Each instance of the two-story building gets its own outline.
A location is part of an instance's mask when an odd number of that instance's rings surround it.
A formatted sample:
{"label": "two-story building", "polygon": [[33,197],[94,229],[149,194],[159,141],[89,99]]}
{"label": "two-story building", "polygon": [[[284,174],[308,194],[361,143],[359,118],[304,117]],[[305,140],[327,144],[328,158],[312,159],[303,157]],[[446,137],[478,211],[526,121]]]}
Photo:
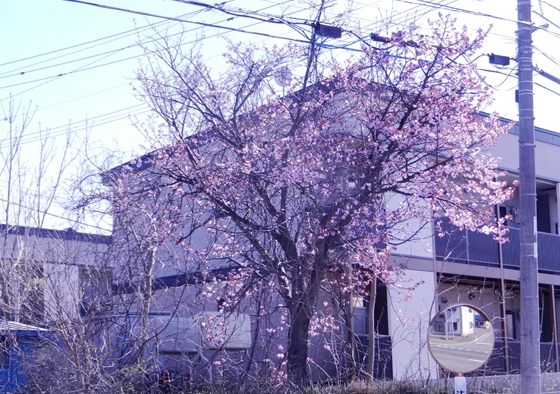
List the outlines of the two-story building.
{"label": "two-story building", "polygon": [[[486,366],[478,374],[509,374],[518,372],[520,347],[519,266],[518,196],[514,197],[494,210],[501,217],[508,215],[509,241],[501,244],[493,240],[492,236],[459,229],[445,223],[437,232],[433,225],[421,226],[415,241],[397,246],[390,258],[391,264],[404,267],[402,276],[394,283],[379,282],[370,289],[358,289],[344,307],[326,293],[321,298],[328,315],[340,322],[337,333],[324,331],[312,337],[309,368],[311,378],[316,381],[334,378],[344,372],[363,370],[367,362],[368,326],[374,324],[376,378],[401,380],[438,377],[439,368],[429,354],[427,342],[430,321],[450,305],[461,303],[472,304],[488,316],[495,332],[495,347]],[[183,343],[184,351],[168,344],[159,351],[154,348],[162,368],[185,374],[184,362],[221,366],[225,359],[216,348],[201,348],[199,316],[223,311],[227,300],[216,299],[205,287],[227,286],[228,276],[236,273],[218,265],[214,271],[197,272],[178,269],[177,260],[180,254],[175,247],[169,247],[155,258],[150,270],[150,313],[172,315],[184,320],[172,323],[174,333],[165,328],[166,336],[189,337]],[[560,372],[558,334],[559,314],[556,310],[560,296],[560,244],[559,225],[560,163],[553,159],[560,154],[560,136],[551,131],[536,128],[537,158],[537,195],[541,324],[541,350],[543,370]],[[285,342],[273,319],[286,319],[282,311],[268,322],[258,321],[259,311],[257,303],[240,306],[242,313],[253,318],[250,326],[252,341],[245,349],[229,349],[242,352],[249,360],[245,368],[263,368],[266,363],[275,363],[270,354],[281,356]],[[502,158],[500,168],[507,171],[506,179],[512,186],[517,178],[518,166],[517,125],[491,150],[491,154]],[[437,328],[448,334],[467,335],[478,326],[486,329],[488,323],[476,319],[475,312],[468,316],[443,315]],[[137,291],[142,287],[133,281],[125,285],[113,286],[117,294],[129,294],[141,310],[142,300]],[[193,229],[193,244],[200,242]],[[150,165],[145,162],[138,169],[143,170]],[[198,250],[203,251],[203,245],[197,245]],[[192,328],[198,324],[198,332]],[[191,326],[184,325],[191,320]]]}
{"label": "two-story building", "polygon": [[12,392],[22,390],[27,383],[32,369],[36,368],[37,348],[41,348],[50,353],[42,355],[47,358],[55,354],[59,357],[56,361],[60,367],[68,357],[62,357],[63,353],[49,352],[50,348],[66,349],[64,334],[69,338],[75,335],[74,328],[79,326],[79,318],[107,312],[111,299],[111,270],[107,256],[111,237],[107,236],[83,233],[72,230],[53,230],[0,224],[0,392]]}
{"label": "two-story building", "polygon": [[[506,223],[509,229],[508,242],[500,244],[489,235],[456,229],[447,224],[440,235],[433,229],[432,247],[424,249],[410,245],[403,247],[393,255],[394,263],[404,263],[407,267],[407,278],[422,279],[422,284],[415,290],[414,298],[403,302],[400,295],[391,288],[387,289],[388,311],[388,329],[379,333],[386,335],[387,341],[391,341],[393,378],[403,378],[410,374],[424,370],[423,376],[433,368],[427,352],[424,364],[418,364],[418,360],[405,349],[416,341],[419,353],[423,347],[426,325],[433,316],[442,330],[451,328],[440,325],[446,317],[438,318],[439,312],[454,304],[463,303],[474,305],[489,316],[495,332],[495,348],[487,364],[477,374],[519,374],[520,342],[519,328],[521,316],[520,310],[519,231],[518,226],[519,200],[516,196],[495,208],[497,215],[511,217]],[[554,159],[560,152],[560,136],[552,131],[535,128],[538,250],[542,372],[559,372],[558,333],[559,314],[557,310],[560,293],[558,289],[560,277],[560,237],[558,227],[559,220],[560,163]],[[515,124],[508,134],[501,137],[491,154],[502,158],[499,167],[508,172],[506,178],[512,185],[517,178],[518,168],[518,130]],[[404,335],[403,322],[419,322],[408,335]],[[404,345],[399,338],[413,336],[418,332],[418,336]]]}

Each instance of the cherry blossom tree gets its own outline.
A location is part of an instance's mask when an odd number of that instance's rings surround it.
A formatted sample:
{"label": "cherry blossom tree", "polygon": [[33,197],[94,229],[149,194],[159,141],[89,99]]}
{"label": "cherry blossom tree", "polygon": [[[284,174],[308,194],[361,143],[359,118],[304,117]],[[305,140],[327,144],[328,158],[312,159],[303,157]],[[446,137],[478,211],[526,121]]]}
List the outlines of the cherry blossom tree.
{"label": "cherry blossom tree", "polygon": [[[361,53],[339,62],[325,59],[315,36],[309,45],[260,48],[231,44],[225,56],[227,67],[223,72],[216,71],[194,50],[184,54],[179,44],[170,42],[151,51],[148,64],[138,73],[139,91],[160,120],[144,126],[144,131],[154,141],[153,153],[130,163],[114,185],[118,213],[141,204],[154,207],[148,223],[141,219],[151,251],[159,245],[172,245],[183,252],[181,270],[210,272],[213,268],[227,266],[236,269],[237,281],[223,300],[232,309],[258,286],[274,286],[288,312],[286,362],[288,377],[295,384],[306,384],[310,326],[318,308],[318,297],[325,280],[347,289],[377,279],[390,280],[398,271],[386,263],[395,245],[419,239],[422,228],[445,218],[458,227],[503,237],[503,230],[491,208],[510,197],[512,190],[498,178],[497,161],[484,152],[506,131],[495,115],[479,116],[492,97],[475,72],[475,66],[464,59],[479,49],[485,33],[469,37],[465,28],[457,29],[452,19],[442,16],[421,33],[414,25],[376,47],[364,43]],[[282,88],[273,81],[281,73]],[[293,71],[287,79],[286,67]]]}

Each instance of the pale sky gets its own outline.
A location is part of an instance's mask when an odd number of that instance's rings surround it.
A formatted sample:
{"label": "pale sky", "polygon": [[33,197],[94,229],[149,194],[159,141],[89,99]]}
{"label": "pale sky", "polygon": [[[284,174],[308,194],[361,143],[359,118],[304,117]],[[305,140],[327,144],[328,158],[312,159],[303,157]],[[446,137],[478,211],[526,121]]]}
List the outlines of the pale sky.
{"label": "pale sky", "polygon": [[[142,54],[137,41],[156,38],[149,26],[165,35],[165,28],[176,26],[178,22],[59,0],[0,0],[0,104],[5,111],[11,94],[13,102],[38,108],[33,121],[29,126],[23,148],[32,158],[35,147],[33,141],[39,129],[50,129],[53,136],[65,134],[69,128],[73,136],[85,138],[87,124],[92,144],[123,152],[124,158],[143,153],[142,138],[131,124],[130,116],[145,116],[149,108],[134,97],[131,85]],[[516,0],[362,0],[351,2],[354,9],[353,20],[359,23],[365,37],[370,33],[387,34],[398,30],[400,25],[416,17],[427,18],[435,12],[452,13],[470,29],[494,27],[481,54],[492,52],[511,57],[516,57],[515,32]],[[95,3],[169,17],[180,17],[189,21],[220,25],[275,36],[305,39],[291,27],[237,17],[229,20],[232,16],[171,0],[91,0]],[[555,76],[560,77],[560,59],[556,58],[560,39],[560,7],[553,5],[554,0],[533,1],[535,25],[547,23],[539,14],[550,21],[549,28],[535,31],[535,65]],[[496,109],[505,117],[516,118],[517,112],[514,95],[517,83],[513,61],[509,68],[502,69],[489,65],[487,56],[477,59],[481,73],[496,90]],[[219,68],[221,60],[219,55],[225,48],[224,41],[213,37],[222,34],[234,40],[262,44],[283,41],[259,35],[235,33],[225,30],[184,23],[189,41],[204,36],[205,53]],[[535,86],[536,125],[560,132],[555,116],[560,104],[560,86],[536,74],[535,81],[546,88]],[[310,18],[309,8],[304,1],[252,0],[229,0],[224,4],[231,9],[241,8],[246,11],[304,19]],[[336,24],[344,3],[339,1],[329,12],[325,21]],[[342,39],[328,41],[335,46],[343,46],[356,40],[344,34]],[[8,132],[0,115],[0,137]],[[386,26],[387,17],[393,14],[391,24]],[[58,221],[51,226],[65,226]]]}

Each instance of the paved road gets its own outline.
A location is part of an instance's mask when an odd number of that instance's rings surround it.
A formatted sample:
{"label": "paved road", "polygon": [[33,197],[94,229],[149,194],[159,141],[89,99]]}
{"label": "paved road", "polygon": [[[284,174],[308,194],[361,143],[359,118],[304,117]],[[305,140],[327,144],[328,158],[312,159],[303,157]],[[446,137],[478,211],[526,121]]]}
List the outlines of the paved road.
{"label": "paved road", "polygon": [[455,372],[467,373],[481,367],[491,354],[494,344],[494,337],[492,329],[480,329],[479,327],[477,334],[469,337],[458,337],[446,339],[440,335],[430,337],[430,348],[435,359],[445,368]]}

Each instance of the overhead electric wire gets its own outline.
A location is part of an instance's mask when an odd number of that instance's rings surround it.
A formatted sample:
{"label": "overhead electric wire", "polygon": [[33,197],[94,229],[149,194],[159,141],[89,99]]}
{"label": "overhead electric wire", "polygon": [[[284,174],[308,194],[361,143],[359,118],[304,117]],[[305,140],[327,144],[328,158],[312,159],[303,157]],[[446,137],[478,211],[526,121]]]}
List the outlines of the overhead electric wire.
{"label": "overhead electric wire", "polygon": [[[129,46],[105,52],[100,53],[77,59],[71,60],[65,62],[47,66],[14,74],[0,76],[0,79],[10,78],[11,77],[28,74],[33,72],[40,71],[60,66],[94,58],[101,56],[106,55],[105,58],[122,51],[130,48],[137,47],[136,43]],[[17,84],[0,87],[2,89],[14,86],[18,86],[20,84],[25,84],[39,81],[42,79],[37,79],[33,81],[29,81]],[[62,73],[57,76],[59,77],[65,75],[65,73]],[[47,79],[52,77],[47,77]],[[129,60],[130,58],[125,59]]]}
{"label": "overhead electric wire", "polygon": [[164,16],[156,14],[110,6],[79,0],[61,0],[64,1],[82,4],[114,10],[124,12],[150,17],[159,18],[167,20],[180,22],[215,28],[222,29],[234,32],[247,33],[265,37],[269,38],[273,38],[298,42],[307,43],[306,41],[283,37],[279,36],[275,36],[270,34],[258,32],[251,32],[245,31],[241,29],[225,26],[218,25],[209,23],[185,20],[180,18],[174,17]]}
{"label": "overhead electric wire", "polygon": [[[231,8],[224,6],[224,3],[219,3],[212,4],[199,1],[185,0],[171,0],[184,4],[192,5],[222,12],[235,17],[241,17],[255,19],[264,22],[282,24],[286,23],[284,16],[280,16],[269,14],[261,15],[260,11],[252,10],[248,10],[236,7],[235,8]],[[301,22],[292,22],[290,23],[308,25],[310,20],[302,18],[291,18]]]}
{"label": "overhead electric wire", "polygon": [[[402,11],[396,15],[391,14],[384,18],[376,20],[367,19],[370,23],[364,26],[361,30],[367,30],[377,32],[380,30],[373,27],[375,25],[379,25],[385,27],[385,28],[392,24],[396,25],[400,25],[407,28],[410,24],[406,23],[410,18],[407,13],[413,12],[416,9],[427,8],[426,6],[420,5],[415,5],[408,9]],[[432,11],[430,10],[420,13],[416,13],[413,18],[417,19]],[[459,0],[451,0],[446,4],[451,4],[456,2]],[[364,6],[369,6],[369,4],[361,3],[358,2],[357,4],[364,4]],[[447,0],[440,0],[440,4],[445,2]],[[358,19],[361,21],[366,19],[363,17]]]}
{"label": "overhead electric wire", "polygon": [[[43,81],[47,81],[29,89],[11,95],[11,97],[7,97],[0,100],[1,102],[36,88],[53,81],[61,77],[105,66],[137,58],[144,56],[144,54],[138,54],[140,55],[133,56],[102,64],[90,67],[86,67],[90,64],[93,64],[103,59],[99,59],[77,69],[64,73],[60,73],[56,75],[48,77],[40,78],[33,80],[10,85],[0,86],[0,90],[4,89]],[[298,42],[308,43],[309,41],[298,40],[296,39],[271,35],[263,33],[247,31],[241,29],[222,27],[221,26],[203,23],[202,26],[210,26],[232,30],[243,33],[253,34],[270,38],[275,38]],[[170,17],[158,16],[165,19],[189,23],[201,24],[197,22],[188,21]],[[64,1],[84,3],[84,2],[76,0],[62,0]],[[252,27],[259,23],[248,25],[243,28]],[[115,53],[111,53],[105,57],[105,58],[110,56]],[[123,10],[129,12],[126,10],[117,8],[117,10]],[[116,7],[109,7],[110,9],[114,9]],[[103,6],[103,8],[107,8],[109,6]]]}
{"label": "overhead electric wire", "polygon": [[553,63],[558,66],[560,66],[560,65],[559,61],[555,59],[550,55],[535,46],[532,48],[544,56]]}
{"label": "overhead electric wire", "polygon": [[[536,30],[541,30],[557,38],[560,38],[560,33],[553,32],[547,29],[546,27],[536,26],[533,22],[521,21],[514,19],[506,18],[495,15],[456,7],[446,6],[438,6],[437,4],[427,0],[419,0],[426,4],[426,5],[431,6],[436,9],[443,8],[451,11],[468,14],[476,16],[481,16],[514,23],[527,25]],[[396,0],[404,3],[415,4],[419,3],[409,0]]]}
{"label": "overhead electric wire", "polygon": [[[104,114],[94,118],[89,118],[83,121],[88,123],[97,118],[104,118],[101,123],[95,123],[96,126],[105,124],[129,118],[131,115],[134,116],[150,112],[149,107],[146,105],[139,104],[141,105],[134,106]],[[48,130],[65,129],[60,132],[51,133],[52,137],[57,137],[66,133],[68,128],[71,127],[70,131],[79,131],[87,129],[93,126],[88,124],[77,129],[74,122],[71,126],[67,125],[59,126]],[[130,113],[124,116],[120,116],[112,119],[106,117],[109,115],[127,110],[136,107],[144,107],[146,110],[140,112]],[[25,143],[34,142],[39,132],[27,134]],[[112,64],[119,61],[112,62],[88,68],[83,68],[79,71],[84,71],[88,69],[100,67],[108,64]],[[17,93],[20,94],[29,91],[30,89]],[[129,60],[130,58],[118,60],[120,61]],[[55,79],[60,76],[50,77]],[[142,55],[144,54],[136,56],[137,57],[144,56]],[[45,83],[51,82],[49,80]],[[63,74],[68,75],[69,73]],[[262,9],[269,8],[266,7]],[[44,85],[42,84],[38,86]]]}
{"label": "overhead electric wire", "polygon": [[[138,42],[130,45],[109,51],[87,56],[61,63],[32,70],[25,70],[26,68],[46,63],[81,52],[117,41],[132,35],[136,35],[143,31],[158,25],[168,23],[165,21],[161,21],[153,24],[149,24],[139,28],[130,30],[103,38],[98,40],[105,40],[103,42],[75,51],[35,63],[0,73],[0,79],[27,74],[49,68],[95,57],[104,55],[112,52],[116,52],[138,46]],[[197,14],[203,11],[195,11],[181,16],[179,17],[184,17]],[[141,43],[144,44],[158,40],[156,39],[150,39]],[[114,36],[122,36],[111,40],[106,40],[104,39],[116,37]],[[4,75],[11,72],[15,72],[16,73],[6,76]],[[54,52],[62,51],[65,49],[61,49]],[[84,44],[78,44],[79,46]]]}
{"label": "overhead electric wire", "polygon": [[99,94],[103,93],[130,85],[129,83],[119,85],[115,86],[99,91],[82,96],[74,98],[61,102],[44,107],[41,107],[36,110],[36,112],[40,112],[54,107],[80,100],[89,97]]}
{"label": "overhead electric wire", "polygon": [[[102,5],[95,3],[87,2],[79,0],[64,0],[64,1],[80,3],[90,5],[122,11],[136,13],[143,15],[155,16],[169,20],[174,20],[182,22],[199,24],[198,22],[188,21],[178,18],[174,18],[151,14],[146,13],[139,11],[135,11],[114,7]],[[92,67],[83,67],[79,70],[76,70],[50,77],[43,78],[2,87],[0,89],[17,86],[24,84],[36,82],[49,79],[54,79],[80,71],[84,71],[99,67],[116,63],[116,62],[129,60],[133,58],[143,56],[139,55],[137,56],[123,59],[113,62],[106,63]],[[330,49],[337,49],[335,48],[355,50],[347,47],[353,43],[342,46],[337,46],[329,44],[324,44],[323,46]],[[274,38],[288,39],[292,41],[300,41],[289,38],[267,35],[265,37]],[[198,3],[184,0],[175,0],[180,2],[199,5]],[[220,28],[224,28],[223,26],[218,26],[214,24],[202,24],[205,26],[211,26]],[[454,0],[446,5],[442,5],[443,1],[439,3],[439,5],[449,7],[447,6],[457,0]],[[212,6],[213,9],[217,9],[226,12],[220,7],[216,6]],[[211,7],[208,4],[200,3],[203,7]],[[241,31],[247,33],[254,34],[260,34],[257,32],[251,32]],[[240,29],[230,28],[226,29],[231,29],[236,31],[240,31]],[[418,4],[414,7],[421,7],[421,4]],[[235,14],[238,16],[247,16],[240,14]],[[307,22],[301,22],[301,24],[307,24]],[[435,3],[431,2],[429,3],[433,5]],[[261,21],[265,20],[259,19]]]}
{"label": "overhead electric wire", "polygon": [[[321,45],[329,49],[341,48],[344,49],[353,49],[351,48],[346,48],[346,46],[337,46],[325,44]],[[115,63],[113,62],[109,63],[95,66],[96,67],[100,67],[105,65]],[[124,62],[124,60],[128,60],[131,58],[126,58],[128,59],[122,59]],[[61,126],[65,128],[68,126],[64,125],[66,126]],[[81,70],[83,71],[87,70],[85,69]],[[452,2],[456,1],[457,0],[453,0]],[[91,68],[86,68],[89,69]],[[68,74],[67,72],[66,75]],[[140,54],[139,56],[141,56]]]}
{"label": "overhead electric wire", "polygon": [[552,89],[545,86],[537,82],[533,81],[534,84],[554,94],[558,96],[560,96],[560,92],[557,92]]}
{"label": "overhead electric wire", "polygon": [[[131,108],[135,108],[143,105],[139,105],[115,111],[92,118],[86,119],[85,122],[90,122],[94,119],[101,118],[105,118],[103,122],[96,125],[111,123],[109,122],[117,121],[125,119],[129,117],[128,115],[123,117],[118,117],[114,119],[106,118],[107,116],[130,109]],[[341,46],[336,46],[332,45],[322,44],[322,46],[331,49],[354,49]],[[65,128],[63,129],[67,129],[70,125],[62,125],[50,130]],[[141,114],[149,112],[148,110],[138,113],[133,114],[135,115]],[[91,126],[88,125],[78,130],[86,129]],[[100,67],[107,64],[101,64],[103,65],[98,65],[92,68]],[[494,72],[496,71],[490,70],[482,70],[485,71]],[[75,123],[71,129],[75,130]],[[129,60],[130,58],[124,59]],[[455,2],[456,0],[451,1]],[[111,62],[110,64],[115,62]]]}
{"label": "overhead electric wire", "polygon": [[49,212],[38,208],[32,207],[27,206],[13,201],[9,201],[3,198],[0,198],[0,201],[21,207],[30,211],[37,212],[46,215],[50,216],[70,222],[97,229],[106,232],[110,232],[111,230],[96,225],[90,224],[73,219],[65,217],[55,214]]}
{"label": "overhead electric wire", "polygon": [[[52,60],[71,55],[80,52],[116,41],[129,36],[138,34],[138,32],[154,27],[154,26],[167,23],[165,21],[162,21],[153,23],[140,27],[89,41],[63,48],[58,49],[24,58],[11,61],[0,64],[0,67],[11,64],[17,63],[28,60],[49,55],[55,53],[61,52],[101,41],[101,43],[53,58],[26,66],[28,67]],[[183,15],[179,17],[184,17],[197,14],[201,11],[194,11]],[[0,75],[6,74],[4,73]]]}
{"label": "overhead electric wire", "polygon": [[[97,68],[111,64],[117,63],[123,61],[123,59],[99,65],[87,67],[102,60],[112,55],[109,55],[97,60],[89,63],[83,66],[69,72],[59,74],[55,76],[41,78],[31,81],[23,82],[16,84],[5,86],[0,87],[0,90],[5,89],[11,87],[19,86],[35,82],[46,81],[40,84],[20,92],[12,94],[2,99],[0,99],[0,103],[7,100],[11,99],[24,93],[30,91],[53,81],[61,77]],[[131,57],[125,60],[133,59],[136,57]]]}
{"label": "overhead electric wire", "polygon": [[557,24],[553,22],[553,21],[546,17],[542,14],[537,12],[538,11],[533,11],[533,13],[537,15],[543,19],[548,23],[559,29],[560,29],[560,26]]}
{"label": "overhead electric wire", "polygon": [[466,9],[450,6],[443,5],[426,0],[418,0],[422,2],[420,3],[409,0],[397,0],[397,1],[410,4],[414,4],[425,5],[436,9],[443,8],[447,10],[462,13],[464,13],[476,16],[481,16],[499,20],[517,23],[527,25],[537,29],[539,28],[535,26],[530,22],[522,21],[514,19],[506,18],[482,12],[474,11]]}
{"label": "overhead electric wire", "polygon": [[[173,0],[184,3],[199,5],[203,7],[208,7],[225,12],[229,12],[230,11],[221,6],[215,6],[203,3],[194,2],[185,0]],[[119,9],[115,7],[111,7],[94,3],[86,2],[78,0],[64,0],[66,1],[73,2],[82,3],[90,5],[94,5],[105,8],[116,9],[128,12],[140,13],[145,14],[139,11],[132,11],[124,9]],[[441,4],[444,2],[436,3],[430,2],[431,5],[437,4],[444,7],[449,7],[449,4],[456,2],[456,0],[454,0],[449,3],[445,4]],[[186,21],[182,19],[178,18],[172,18],[168,17],[158,16],[163,18],[170,19],[179,20],[182,22],[193,23],[197,23],[192,21]],[[245,11],[244,10],[245,14],[235,14],[238,16],[250,17],[250,15],[246,15],[251,11]],[[307,24],[309,23],[302,18],[293,18],[296,19],[305,21],[299,23],[303,24]],[[425,5],[414,3],[411,4],[418,4],[412,8],[422,7],[426,7]],[[271,21],[277,23],[281,23],[280,20],[283,17],[274,17],[279,20]],[[261,21],[270,22],[262,19],[256,18]],[[345,46],[352,45],[350,44],[346,44]],[[269,16],[272,14],[264,14]],[[150,26],[146,26],[142,28],[146,28]],[[248,32],[253,34],[256,32]],[[128,58],[123,60],[130,60]],[[257,13],[260,11],[254,11]],[[337,48],[334,45],[333,48]]]}
{"label": "overhead electric wire", "polygon": [[[131,32],[136,32],[138,29],[134,29],[108,36],[89,41],[67,47],[62,48],[47,52],[15,60],[3,63],[0,64],[0,67],[7,65],[16,63],[36,58],[64,51],[99,41],[103,41],[110,38]],[[78,51],[74,52],[71,53],[80,52]]]}
{"label": "overhead electric wire", "polygon": [[[140,55],[129,57],[112,62],[106,63],[92,67],[84,67],[64,73],[60,73],[56,75],[42,78],[35,79],[30,81],[22,82],[10,85],[0,86],[0,89],[3,89],[43,81],[54,80],[60,77],[72,74],[78,72],[113,64],[121,61],[125,61],[144,56],[141,53]],[[107,57],[126,49],[137,47],[137,44],[133,44],[128,46],[110,51],[73,60],[66,62],[48,66],[33,70],[21,72],[0,78],[0,79],[24,74],[54,67],[75,62],[82,60],[107,54]],[[197,24],[197,22],[184,20],[179,18],[175,18],[160,16],[156,16],[164,19]],[[138,11],[133,11],[101,5],[97,5],[105,8],[115,9],[122,11],[145,14]],[[266,37],[273,38],[285,39],[298,42],[307,42],[284,37],[265,35]],[[344,48],[353,44],[351,43],[344,46],[336,46],[327,44],[323,45],[331,49],[338,48]],[[84,2],[79,0],[63,0],[65,1],[81,3],[91,5],[95,5],[95,3]],[[238,29],[233,30],[251,34],[263,34],[256,32],[249,32]],[[204,24],[204,26],[209,26],[209,25],[220,28],[224,28],[220,26],[208,24]],[[142,30],[148,28],[152,25],[143,26]],[[300,22],[300,24],[308,24],[307,20],[306,22]],[[176,0],[174,1],[186,2],[185,0]],[[185,14],[186,15],[195,14],[196,12]],[[260,19],[261,22],[271,22]],[[282,18],[278,17],[276,18],[280,20]],[[148,42],[152,42],[156,40],[151,40]],[[247,26],[248,27],[252,27],[252,25]],[[454,0],[450,3],[457,1]],[[208,6],[206,3],[204,6]],[[216,9],[222,9],[214,7]],[[237,15],[241,16],[245,15]]]}
{"label": "overhead electric wire", "polygon": [[[149,113],[150,111],[148,106],[144,104],[126,108],[100,115],[96,117],[87,119],[77,123],[88,122],[83,126],[76,128],[76,124],[68,125],[67,124],[53,128],[49,128],[50,131],[61,129],[60,132],[51,133],[51,136],[55,138],[67,133],[69,128],[72,132],[85,130],[94,126],[88,123],[99,118],[103,118],[101,122],[94,123],[95,126],[103,125],[109,123],[129,118],[132,116],[137,116],[141,114]],[[111,118],[107,118],[107,116],[133,108],[137,108],[142,106],[145,110],[139,112],[137,111],[133,113],[128,113],[124,116],[120,116]],[[39,132],[27,134],[24,143],[31,143],[36,141]],[[86,68],[82,67],[79,71],[100,67],[108,64],[112,64],[117,62],[132,59],[128,58],[112,62],[94,66],[95,67]],[[27,92],[32,89],[28,89],[17,94],[19,94]],[[59,76],[51,77],[53,80],[58,78]],[[48,81],[38,86],[41,86],[50,81],[50,77]],[[137,57],[144,56],[142,55],[144,54],[136,56]],[[70,73],[66,73],[63,75],[67,75]],[[14,95],[10,96],[14,98]],[[266,7],[262,9],[269,8]],[[254,26],[255,24],[249,26]]]}
{"label": "overhead electric wire", "polygon": [[[517,78],[517,76],[516,75],[512,75],[513,73],[517,68],[511,68],[509,73],[497,72],[497,70],[478,69],[478,67],[475,71],[476,73],[484,84],[489,87],[495,90],[500,91],[504,91],[499,89],[498,88],[502,85],[511,77]],[[480,75],[479,71],[488,72],[496,72],[505,76],[505,78],[500,83],[496,84],[490,84]],[[512,89],[513,88],[509,88],[505,90],[507,91]],[[517,83],[516,85],[513,87],[517,87]]]}
{"label": "overhead electric wire", "polygon": [[[355,50],[351,48],[347,48],[347,46],[352,44],[348,44],[344,46],[339,46],[328,44],[322,44],[322,46],[327,48],[330,49],[346,49]],[[81,71],[83,71],[103,66],[117,62],[127,60],[129,60],[135,57],[131,57],[131,58],[122,59],[114,62],[104,63],[106,64],[97,65],[93,67],[85,68],[83,66]],[[85,2],[73,0],[64,0],[67,1],[85,3]],[[447,4],[449,4],[454,2],[457,0],[454,0]],[[57,78],[61,75],[54,77],[50,77],[53,78]],[[420,7],[422,5],[416,5],[416,7]],[[67,75],[70,73],[64,73],[66,74],[61,74],[63,75]],[[104,115],[110,115],[111,113]],[[138,57],[143,55],[138,55],[140,56],[135,56]],[[124,118],[118,118],[120,119],[118,120],[122,119]],[[442,2],[440,4],[444,2],[442,0]],[[89,4],[91,3],[87,3],[85,4]],[[163,17],[166,18],[167,20],[167,17]],[[66,127],[68,126],[63,126]]]}
{"label": "overhead electric wire", "polygon": [[[34,142],[39,138],[46,133],[50,137],[57,137],[66,134],[71,131],[74,132],[84,130],[93,127],[92,122],[101,121],[97,125],[109,123],[111,122],[125,119],[132,115],[138,115],[144,113],[149,112],[147,104],[143,103],[117,110],[82,120],[67,124],[49,128],[40,131],[27,133],[23,136],[21,144],[25,144]],[[5,146],[0,142],[0,148]],[[126,112],[126,115],[122,116],[122,112]],[[138,110],[143,110],[142,112],[138,112]],[[137,111],[132,113],[131,110]],[[117,119],[113,119],[116,115]]]}
{"label": "overhead electric wire", "polygon": [[543,3],[558,11],[560,11],[560,8],[557,7],[543,0],[539,0],[542,2],[540,3]]}

